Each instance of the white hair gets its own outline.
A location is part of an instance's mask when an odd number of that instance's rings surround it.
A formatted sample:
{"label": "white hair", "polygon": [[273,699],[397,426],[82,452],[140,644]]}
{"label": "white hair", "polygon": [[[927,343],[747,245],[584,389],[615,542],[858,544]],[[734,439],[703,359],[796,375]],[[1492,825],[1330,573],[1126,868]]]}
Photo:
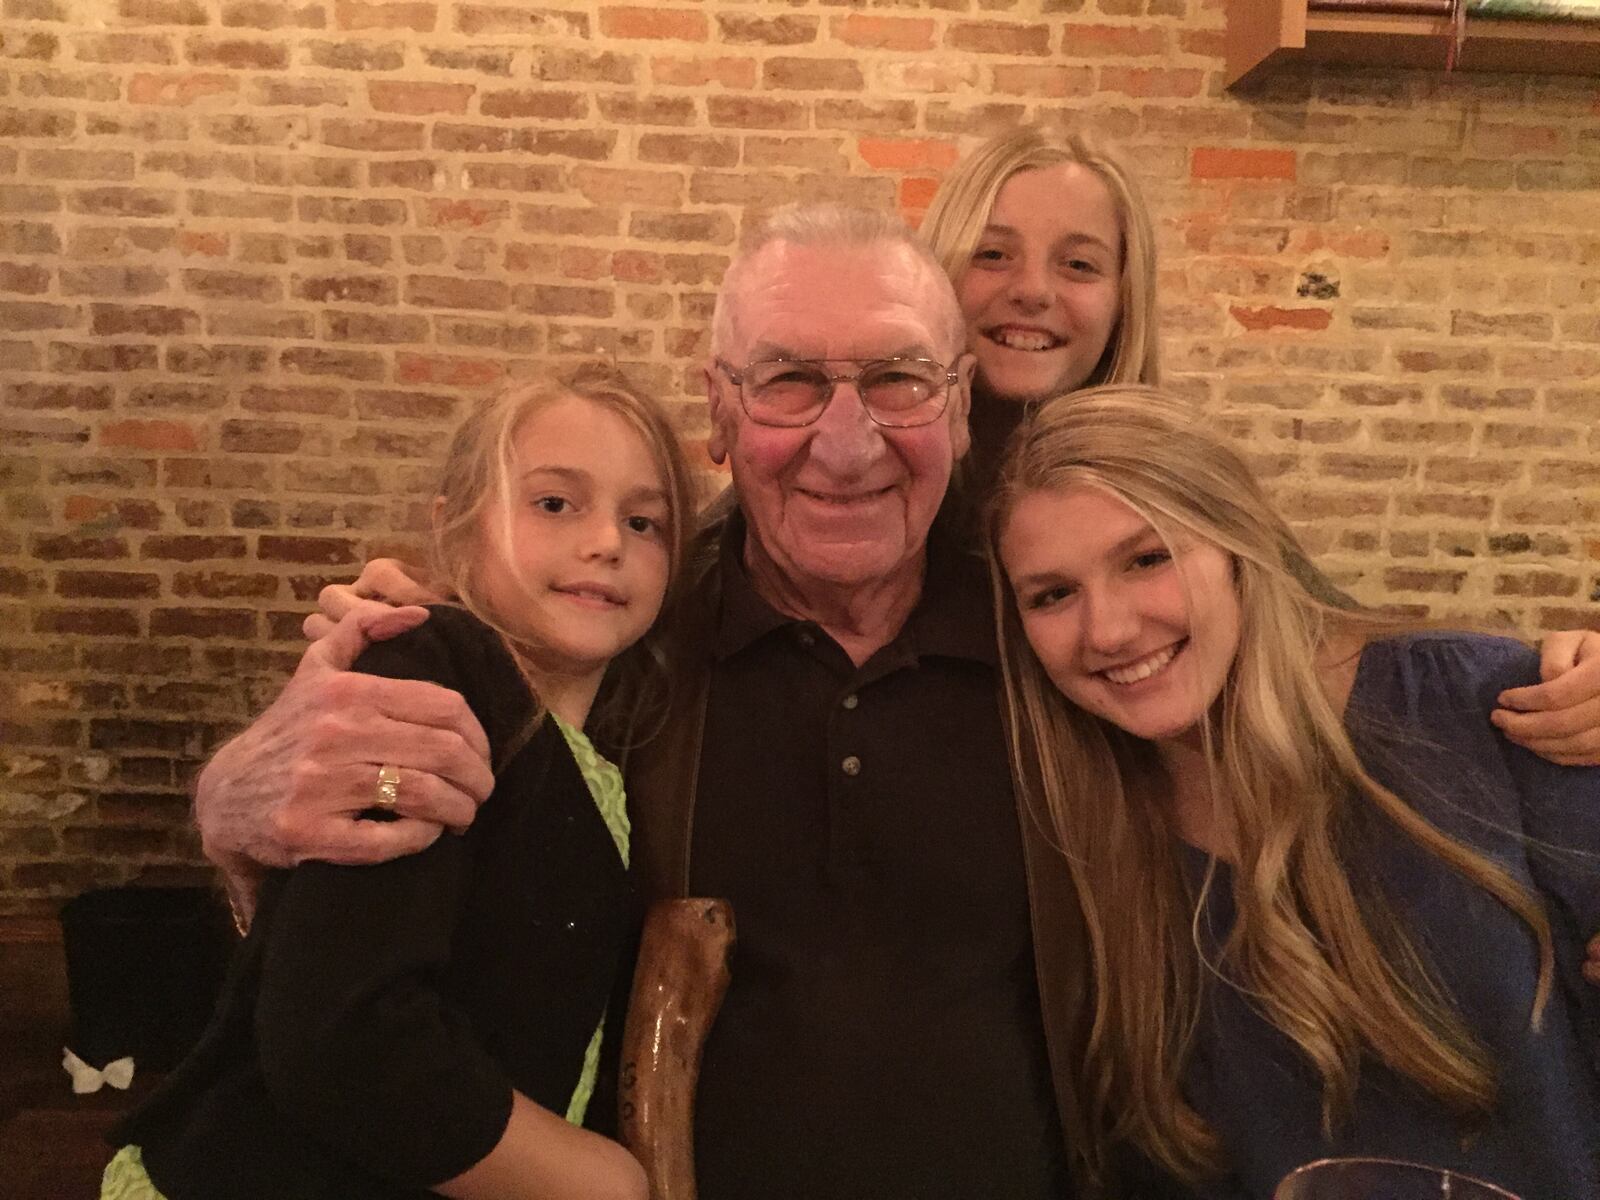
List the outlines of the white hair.
{"label": "white hair", "polygon": [[720,353],[732,340],[737,293],[750,263],[763,248],[773,243],[868,250],[903,247],[927,268],[928,304],[935,330],[942,326],[950,346],[958,354],[966,344],[966,324],[952,286],[941,264],[919,237],[898,216],[884,211],[834,203],[790,204],[778,209],[744,241],[724,274],[717,296],[711,325],[713,353]]}

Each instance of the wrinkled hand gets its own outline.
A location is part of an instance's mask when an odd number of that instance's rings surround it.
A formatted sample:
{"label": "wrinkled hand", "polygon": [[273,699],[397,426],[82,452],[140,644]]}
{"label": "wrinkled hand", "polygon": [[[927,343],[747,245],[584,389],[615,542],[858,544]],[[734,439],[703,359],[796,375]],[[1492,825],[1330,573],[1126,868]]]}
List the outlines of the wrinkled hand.
{"label": "wrinkled hand", "polygon": [[1600,765],[1600,631],[1568,631],[1548,635],[1541,644],[1541,683],[1507,690],[1499,694],[1499,705],[1490,719],[1509,739],[1560,765]]}
{"label": "wrinkled hand", "polygon": [[[263,868],[291,866],[308,858],[355,864],[382,861],[424,849],[446,828],[464,830],[494,786],[486,736],[461,695],[449,689],[418,680],[392,680],[348,670],[369,642],[394,637],[427,619],[426,611],[361,600],[329,635],[311,644],[283,692],[251,726],[220,749],[197,778],[195,812],[205,854],[222,869],[238,915],[248,919]],[[375,802],[377,769],[388,762],[401,770],[395,821],[357,820]]]}
{"label": "wrinkled hand", "polygon": [[329,634],[338,622],[363,600],[377,600],[393,606],[423,605],[445,601],[449,598],[427,572],[397,559],[377,558],[364,564],[361,574],[353,584],[330,584],[319,592],[318,611],[308,616],[303,624],[303,632],[308,640],[315,641]]}

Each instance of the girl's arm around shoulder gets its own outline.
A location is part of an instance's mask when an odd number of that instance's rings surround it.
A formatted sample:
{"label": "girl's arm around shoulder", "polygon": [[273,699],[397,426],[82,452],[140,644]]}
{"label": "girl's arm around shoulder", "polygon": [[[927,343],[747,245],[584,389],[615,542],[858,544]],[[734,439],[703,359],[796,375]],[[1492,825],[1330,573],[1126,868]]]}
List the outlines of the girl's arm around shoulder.
{"label": "girl's arm around shoulder", "polygon": [[504,1133],[493,1150],[469,1169],[432,1189],[454,1200],[548,1200],[553,1197],[583,1197],[587,1200],[647,1200],[649,1189],[643,1168],[620,1144],[572,1124],[518,1094]]}

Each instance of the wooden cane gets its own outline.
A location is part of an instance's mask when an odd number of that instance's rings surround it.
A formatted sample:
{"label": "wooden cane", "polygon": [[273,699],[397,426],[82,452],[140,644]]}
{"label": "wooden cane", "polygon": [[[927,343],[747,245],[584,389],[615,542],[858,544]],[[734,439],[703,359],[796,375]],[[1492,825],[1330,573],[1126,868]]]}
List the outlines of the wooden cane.
{"label": "wooden cane", "polygon": [[642,1165],[649,1180],[651,1200],[695,1200],[693,1115],[695,1091],[704,1044],[729,982],[729,958],[735,939],[733,912],[726,900],[678,899],[656,902],[647,915],[625,1026],[619,1084],[620,1138]]}

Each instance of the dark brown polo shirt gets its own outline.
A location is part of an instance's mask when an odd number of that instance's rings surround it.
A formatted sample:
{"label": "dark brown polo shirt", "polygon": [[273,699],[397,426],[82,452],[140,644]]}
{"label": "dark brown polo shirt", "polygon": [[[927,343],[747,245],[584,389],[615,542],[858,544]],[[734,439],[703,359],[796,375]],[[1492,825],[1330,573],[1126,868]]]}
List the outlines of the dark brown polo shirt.
{"label": "dark brown polo shirt", "polygon": [[859,669],[820,627],[778,614],[753,591],[739,563],[745,524],[735,516],[722,548],[723,591],[692,840],[691,891],[731,899],[739,926],[732,985],[707,1047],[697,1101],[697,1171],[703,1200],[950,1200],[992,1197],[1019,1200],[1067,1195],[1068,1188],[1038,999],[1020,835],[999,711],[998,672],[987,581],[981,561],[934,539],[922,600],[898,636]]}

